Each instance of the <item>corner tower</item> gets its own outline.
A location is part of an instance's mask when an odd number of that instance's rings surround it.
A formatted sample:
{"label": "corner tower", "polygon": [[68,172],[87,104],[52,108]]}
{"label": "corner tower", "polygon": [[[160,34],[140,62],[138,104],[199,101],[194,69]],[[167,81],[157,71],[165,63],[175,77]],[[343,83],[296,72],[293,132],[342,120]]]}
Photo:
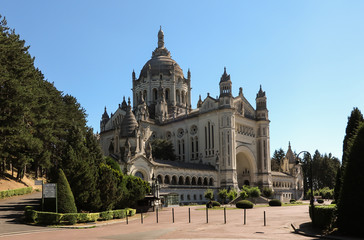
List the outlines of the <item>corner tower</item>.
{"label": "corner tower", "polygon": [[266,93],[262,89],[261,85],[256,97],[256,119],[258,128],[257,129],[257,164],[258,174],[257,179],[263,186],[272,187],[271,174],[271,169],[270,146],[270,135],[268,114]]}

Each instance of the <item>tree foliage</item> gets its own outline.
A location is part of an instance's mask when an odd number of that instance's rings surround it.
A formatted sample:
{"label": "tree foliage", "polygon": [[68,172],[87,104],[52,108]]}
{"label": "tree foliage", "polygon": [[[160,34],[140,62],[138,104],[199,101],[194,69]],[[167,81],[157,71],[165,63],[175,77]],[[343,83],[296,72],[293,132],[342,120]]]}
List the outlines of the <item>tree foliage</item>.
{"label": "tree foliage", "polygon": [[214,198],[214,193],[212,189],[207,189],[204,193],[204,197],[209,200],[212,201]]}
{"label": "tree foliage", "polygon": [[165,139],[156,139],[151,142],[152,148],[152,153],[153,157],[157,159],[170,160],[175,160],[176,158],[174,151],[173,144],[169,141]]}
{"label": "tree foliage", "polygon": [[228,193],[227,189],[220,189],[218,193],[218,196],[221,202],[222,203],[224,204],[228,195]]}
{"label": "tree foliage", "polygon": [[77,213],[77,210],[73,194],[71,190],[70,186],[64,173],[62,169],[58,169],[57,189],[57,196],[58,208],[58,212],[63,213]]}
{"label": "tree foliage", "polygon": [[338,205],[338,222],[339,230],[347,233],[364,236],[364,231],[362,227],[361,221],[358,221],[364,213],[364,209],[361,203],[358,199],[364,199],[364,191],[362,187],[364,184],[364,176],[362,172],[364,168],[364,152],[363,148],[364,144],[364,123],[361,123],[357,131],[353,136],[351,141],[349,141],[347,151],[347,159],[342,178],[342,185]]}
{"label": "tree foliage", "polygon": [[[39,69],[34,66],[34,58],[29,53],[24,41],[12,30],[7,25],[6,19],[0,16],[0,166],[0,175],[11,169],[16,171],[19,181],[27,171],[32,170],[37,174],[45,175],[49,181],[58,181],[58,169],[62,169],[73,193],[78,211],[97,211],[101,209],[108,209],[121,204],[125,205],[134,204],[149,191],[149,184],[138,178],[130,176],[125,176],[107,166],[98,143],[92,129],[87,126],[86,113],[75,97],[61,92],[55,88],[54,84],[47,81]],[[104,189],[109,189],[112,193],[107,193]],[[107,162],[116,168],[115,163]]]}
{"label": "tree foliage", "polygon": [[273,156],[271,159],[271,170],[274,171],[280,171],[281,162],[284,158],[286,154],[282,148],[279,149],[274,151]]}

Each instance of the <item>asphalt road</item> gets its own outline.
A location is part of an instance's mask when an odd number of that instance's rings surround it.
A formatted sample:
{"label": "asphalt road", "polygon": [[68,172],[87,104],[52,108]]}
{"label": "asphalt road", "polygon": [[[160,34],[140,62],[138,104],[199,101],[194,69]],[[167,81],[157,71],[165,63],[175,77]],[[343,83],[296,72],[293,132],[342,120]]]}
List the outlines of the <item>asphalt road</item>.
{"label": "asphalt road", "polygon": [[[21,239],[53,240],[62,239],[116,239],[131,240],[140,239],[144,240],[155,239],[265,239],[314,239],[312,238],[294,234],[290,225],[295,222],[300,223],[309,221],[308,212],[308,206],[304,205],[287,207],[261,207],[247,210],[246,226],[244,225],[243,210],[226,210],[226,216],[227,224],[224,223],[224,214],[223,210],[209,210],[209,223],[206,223],[206,210],[196,210],[200,207],[191,207],[191,223],[188,222],[188,207],[178,207],[174,208],[176,222],[172,223],[172,208],[166,208],[159,212],[157,224],[156,213],[150,213],[146,214],[142,225],[140,215],[136,215],[127,225],[125,221],[121,221],[111,224],[105,224],[105,222],[97,222],[97,228],[77,229],[65,229],[35,226],[28,225],[24,224],[17,219],[23,215],[23,210],[26,205],[37,204],[40,198],[40,193],[30,195],[20,196],[5,200],[0,200],[0,240],[10,239],[14,240]],[[264,226],[264,210],[266,213],[266,226]]]}
{"label": "asphalt road", "polygon": [[7,236],[32,232],[47,231],[53,231],[57,229],[46,228],[38,226],[33,226],[24,224],[22,219],[24,211],[25,206],[32,205],[38,205],[41,200],[41,192],[35,192],[35,193],[3,199],[0,200],[0,238],[6,236]]}

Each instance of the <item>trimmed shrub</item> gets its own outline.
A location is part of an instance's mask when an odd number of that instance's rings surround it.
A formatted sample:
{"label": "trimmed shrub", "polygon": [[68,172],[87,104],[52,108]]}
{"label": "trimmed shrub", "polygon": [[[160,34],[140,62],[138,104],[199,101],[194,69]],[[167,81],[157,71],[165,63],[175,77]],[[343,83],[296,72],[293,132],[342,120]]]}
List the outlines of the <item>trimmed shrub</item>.
{"label": "trimmed shrub", "polygon": [[242,201],[238,201],[236,204],[237,209],[238,208],[247,209],[253,208],[254,204],[251,202],[247,200],[240,200]]}
{"label": "trimmed shrub", "polygon": [[66,214],[62,214],[61,221],[61,223],[65,223],[71,225],[75,225],[73,224],[77,223],[78,217],[78,213],[64,213]]}
{"label": "trimmed shrub", "polygon": [[95,222],[99,219],[100,215],[99,213],[78,213],[77,216],[77,222],[81,223],[90,222]]}
{"label": "trimmed shrub", "polygon": [[128,216],[134,216],[136,213],[136,209],[128,208],[125,209],[128,211]]}
{"label": "trimmed shrub", "polygon": [[14,196],[18,195],[22,195],[27,194],[32,192],[33,188],[31,187],[25,187],[27,188],[22,188],[10,190],[0,191],[0,199],[1,199]]}
{"label": "trimmed shrub", "polygon": [[[329,226],[329,225],[333,223],[335,213],[336,209],[336,205],[332,204],[333,205],[328,205],[322,206],[324,205],[315,206],[314,209],[314,218],[313,225],[320,228],[325,228]],[[312,208],[310,204],[309,208],[309,212],[311,220],[312,220]]]}
{"label": "trimmed shrub", "polygon": [[325,202],[324,201],[323,199],[317,199],[317,202],[321,204]]}
{"label": "trimmed shrub", "polygon": [[296,199],[290,199],[290,203],[294,204],[295,202],[296,204]]}
{"label": "trimmed shrub", "polygon": [[113,219],[113,212],[111,209],[110,211],[106,211],[102,212],[99,213],[99,219],[97,220],[104,221]]}
{"label": "trimmed shrub", "polygon": [[125,218],[126,216],[126,210],[122,209],[118,210],[114,210],[113,213],[113,217],[114,219],[118,219]]}
{"label": "trimmed shrub", "polygon": [[61,218],[61,214],[56,213],[52,212],[37,212],[37,217],[36,222],[43,225],[55,225],[60,223]]}
{"label": "trimmed shrub", "polygon": [[220,203],[216,201],[212,201],[212,207],[219,207],[222,205]]}
{"label": "trimmed shrub", "polygon": [[35,220],[34,207],[32,206],[26,206],[24,211],[25,221],[28,222],[33,222],[34,224]]}
{"label": "trimmed shrub", "polygon": [[273,199],[269,201],[269,206],[282,206],[282,202],[280,200],[276,199]]}
{"label": "trimmed shrub", "polygon": [[74,197],[69,184],[65,175],[62,169],[58,169],[57,188],[57,194],[58,200],[57,198],[58,206],[58,211],[61,213],[77,213],[77,209],[75,203]]}

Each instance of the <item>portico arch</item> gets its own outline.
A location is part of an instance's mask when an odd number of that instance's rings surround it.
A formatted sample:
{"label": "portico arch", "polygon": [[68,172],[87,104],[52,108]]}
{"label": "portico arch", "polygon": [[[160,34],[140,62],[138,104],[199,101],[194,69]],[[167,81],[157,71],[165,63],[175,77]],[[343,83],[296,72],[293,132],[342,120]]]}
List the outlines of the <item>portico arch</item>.
{"label": "portico arch", "polygon": [[256,182],[256,176],[255,176],[257,171],[255,158],[251,150],[245,146],[241,146],[236,149],[236,167],[238,186],[240,189],[243,185],[247,185],[247,184],[251,185]]}

